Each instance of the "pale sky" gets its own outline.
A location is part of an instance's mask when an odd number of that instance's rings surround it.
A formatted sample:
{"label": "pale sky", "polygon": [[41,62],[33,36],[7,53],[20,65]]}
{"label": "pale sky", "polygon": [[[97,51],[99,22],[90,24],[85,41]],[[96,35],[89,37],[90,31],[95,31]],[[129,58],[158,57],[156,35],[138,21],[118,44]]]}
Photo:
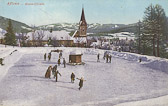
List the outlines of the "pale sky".
{"label": "pale sky", "polygon": [[[64,22],[71,23],[78,23],[80,19],[82,9],[82,5],[84,5],[85,16],[87,23],[100,23],[104,24],[108,23],[117,24],[129,24],[137,22],[143,18],[145,9],[146,8],[151,4],[156,5],[154,4],[158,4],[162,6],[165,11],[165,12],[168,17],[168,0],[0,0],[0,16],[6,17],[9,18],[25,23],[29,25],[42,25],[56,23],[60,23]],[[25,3],[44,3],[44,5],[26,6]],[[8,2],[12,2],[19,3],[19,5],[8,5]]]}

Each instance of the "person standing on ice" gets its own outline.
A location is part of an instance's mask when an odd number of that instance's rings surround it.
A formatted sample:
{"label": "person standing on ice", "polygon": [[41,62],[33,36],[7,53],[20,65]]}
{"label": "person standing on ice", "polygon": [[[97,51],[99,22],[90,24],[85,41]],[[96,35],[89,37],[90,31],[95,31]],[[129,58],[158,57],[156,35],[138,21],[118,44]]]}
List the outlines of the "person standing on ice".
{"label": "person standing on ice", "polygon": [[98,52],[97,57],[97,62],[100,62],[100,59],[99,61],[100,54]]}
{"label": "person standing on ice", "polygon": [[63,59],[64,69],[66,66],[66,62],[64,57]]}
{"label": "person standing on ice", "polygon": [[112,56],[110,54],[109,57],[109,62],[111,63]]}
{"label": "person standing on ice", "polygon": [[108,60],[109,56],[110,55],[106,54],[106,63],[108,63]]}
{"label": "person standing on ice", "polygon": [[54,77],[55,79],[55,73],[57,69],[57,65],[55,65],[52,70],[52,74]]}
{"label": "person standing on ice", "polygon": [[52,66],[49,66],[46,72],[45,77],[46,78],[50,78],[51,74]]}
{"label": "person standing on ice", "polygon": [[60,61],[60,57],[58,60],[58,66],[60,66],[61,62]]}
{"label": "person standing on ice", "polygon": [[82,79],[84,78],[82,76],[81,79],[77,78],[76,79],[80,80],[79,85],[79,89],[78,87],[79,91],[83,86],[83,82],[87,80]]}
{"label": "person standing on ice", "polygon": [[58,80],[58,73],[61,77],[61,75],[57,69],[55,73],[56,83]]}
{"label": "person standing on ice", "polygon": [[59,58],[63,57],[62,56],[62,52],[59,53]]}
{"label": "person standing on ice", "polygon": [[50,62],[51,56],[51,51],[48,55],[48,59]]}
{"label": "person standing on ice", "polygon": [[74,83],[75,77],[75,75],[72,71],[71,78],[71,82]]}
{"label": "person standing on ice", "polygon": [[44,55],[44,59],[46,62],[46,52]]}

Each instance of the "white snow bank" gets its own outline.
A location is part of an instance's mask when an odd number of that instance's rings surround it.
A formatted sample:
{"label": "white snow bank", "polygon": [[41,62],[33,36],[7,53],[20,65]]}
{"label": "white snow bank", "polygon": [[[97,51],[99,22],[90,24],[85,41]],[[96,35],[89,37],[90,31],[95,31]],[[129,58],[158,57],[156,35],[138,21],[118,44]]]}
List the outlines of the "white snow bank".
{"label": "white snow bank", "polygon": [[160,71],[168,73],[168,59],[161,58],[152,56],[141,55],[132,53],[120,52],[113,51],[109,53],[113,54],[111,55],[114,57],[125,59],[130,61],[134,61],[138,62],[140,58],[142,60],[141,64],[145,66],[156,70],[160,70]]}
{"label": "white snow bank", "polygon": [[14,48],[8,49],[9,48],[4,48],[4,51],[2,52],[3,49],[0,49],[0,54],[1,52],[0,57],[4,59],[3,62],[4,65],[2,66],[0,66],[0,80],[5,76],[9,69],[11,67],[22,57],[22,53],[18,52],[15,48],[15,51]]}
{"label": "white snow bank", "polygon": [[161,97],[155,98],[146,100],[138,101],[134,102],[136,101],[133,102],[123,103],[116,105],[113,106],[167,106],[168,104],[168,96],[163,96]]}

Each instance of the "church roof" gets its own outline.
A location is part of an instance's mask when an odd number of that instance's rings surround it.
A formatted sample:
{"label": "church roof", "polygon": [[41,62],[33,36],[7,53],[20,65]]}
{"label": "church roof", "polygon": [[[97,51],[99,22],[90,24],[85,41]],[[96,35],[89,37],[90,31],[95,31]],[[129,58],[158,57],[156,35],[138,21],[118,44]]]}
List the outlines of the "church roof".
{"label": "church roof", "polygon": [[84,9],[85,8],[82,8],[82,12],[80,21],[80,25],[87,25],[85,18]]}

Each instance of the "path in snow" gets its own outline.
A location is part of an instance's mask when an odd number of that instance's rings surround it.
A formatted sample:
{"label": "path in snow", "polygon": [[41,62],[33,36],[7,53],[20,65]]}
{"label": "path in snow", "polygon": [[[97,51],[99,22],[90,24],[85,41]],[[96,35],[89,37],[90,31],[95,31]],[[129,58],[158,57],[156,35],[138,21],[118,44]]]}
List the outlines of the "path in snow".
{"label": "path in snow", "polygon": [[[83,54],[83,61],[87,64],[78,66],[72,66],[68,65],[64,69],[62,64],[58,69],[63,76],[58,78],[59,82],[55,82],[55,79],[45,79],[44,77],[46,70],[49,65],[53,66],[58,58],[58,54],[54,53],[51,62],[43,61],[43,54],[37,54],[33,53],[24,55],[14,66],[10,68],[7,74],[0,82],[0,105],[7,106],[43,106],[59,106],[63,105],[78,106],[94,105],[101,106],[109,106],[125,102],[141,100],[166,95],[168,87],[168,74],[154,70],[148,68],[143,66],[138,63],[116,58],[112,58],[112,63],[106,63],[102,58],[100,63],[95,62],[97,57],[96,55]],[[79,81],[76,79],[74,84],[70,83],[70,76],[73,71],[77,77],[83,76],[86,81],[80,92],[78,89],[78,85]],[[68,58],[66,55],[66,59],[68,62]]]}

